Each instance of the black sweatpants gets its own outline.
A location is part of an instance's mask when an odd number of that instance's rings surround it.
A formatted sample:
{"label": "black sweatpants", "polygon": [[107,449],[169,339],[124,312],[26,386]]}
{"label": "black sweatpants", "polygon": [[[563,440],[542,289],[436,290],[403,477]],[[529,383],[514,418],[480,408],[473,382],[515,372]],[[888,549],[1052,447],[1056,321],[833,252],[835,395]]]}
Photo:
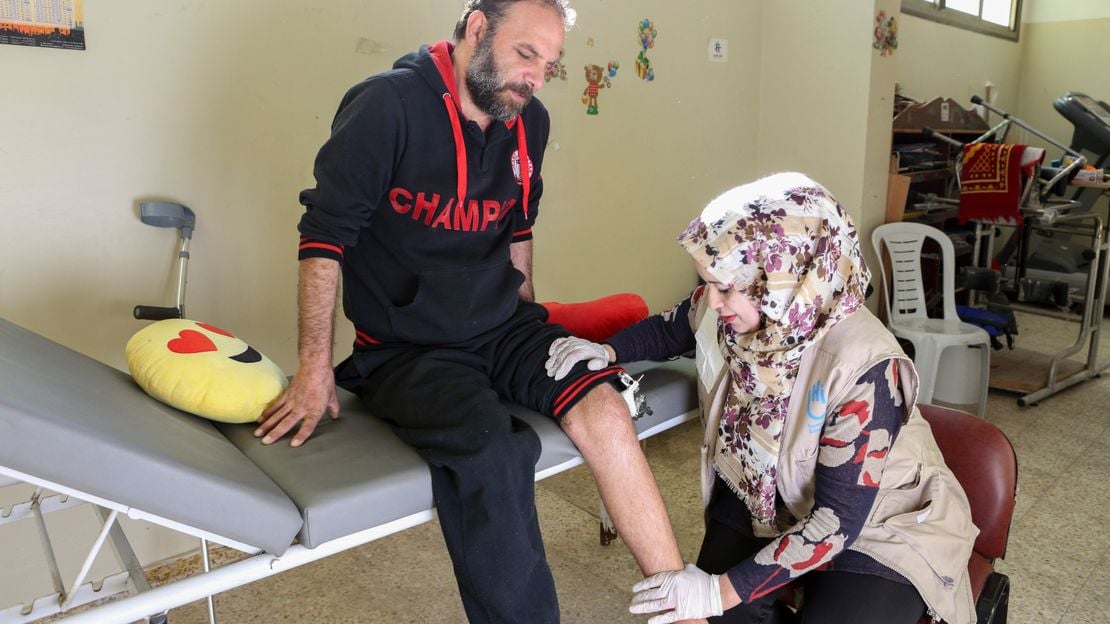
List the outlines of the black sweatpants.
{"label": "black sweatpants", "polygon": [[[778,593],[774,592],[751,603],[742,604],[728,610],[721,616],[709,618],[710,624],[915,624],[925,611],[925,604],[916,589],[912,586],[873,575],[831,570],[809,572],[798,580],[803,587],[804,599],[801,611],[796,615],[782,603],[777,601]],[[698,567],[712,574],[724,574],[735,565],[758,552],[770,541],[745,535],[709,516],[707,520],[706,532],[697,562]]]}
{"label": "black sweatpants", "polygon": [[430,466],[435,503],[467,616],[472,623],[558,623],[559,612],[553,580],[545,558],[535,506],[534,491],[535,464],[540,455],[540,442],[532,429],[508,413],[501,400],[514,402],[561,419],[593,386],[613,380],[622,370],[616,367],[589,372],[581,362],[568,377],[558,382],[547,376],[544,366],[552,340],[569,334],[562,327],[545,324],[546,311],[536,304],[521,304],[513,318],[501,327],[464,344],[442,347],[406,347],[372,353],[376,367],[364,380],[352,360],[337,368],[337,383],[359,395],[372,413],[390,423],[394,432],[420,453]]}

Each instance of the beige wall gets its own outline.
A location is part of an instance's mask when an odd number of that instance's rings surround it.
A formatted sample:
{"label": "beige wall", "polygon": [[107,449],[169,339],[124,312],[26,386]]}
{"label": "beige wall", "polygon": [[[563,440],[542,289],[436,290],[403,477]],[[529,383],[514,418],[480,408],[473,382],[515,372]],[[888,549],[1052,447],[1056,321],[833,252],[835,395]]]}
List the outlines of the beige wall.
{"label": "beige wall", "polygon": [[[1021,84],[1019,99],[1020,118],[1065,146],[1070,144],[1074,127],[1052,107],[1052,102],[1069,91],[1079,91],[1103,101],[1110,101],[1110,78],[1104,72],[1090,70],[1110,56],[1110,7],[1104,3],[1079,5],[1066,9],[1053,3],[1053,10],[1044,9],[1034,14],[1039,21],[1024,24]],[[1050,148],[1049,159],[1060,157],[1061,151],[1035,136],[1023,132],[1018,135],[1028,143]],[[1106,194],[1094,199],[1095,206],[1104,211],[1108,205]],[[1074,60],[1063,60],[1066,55]],[[1092,192],[1088,191],[1087,200]]]}
{"label": "beige wall", "polygon": [[[198,213],[187,300],[189,315],[230,327],[291,372],[295,364],[295,226],[301,212],[296,192],[312,183],[311,164],[344,89],[363,77],[384,69],[415,44],[447,36],[459,9],[456,0],[422,0],[398,12],[375,2],[275,3],[259,0],[231,3],[123,1],[87,7],[87,52],[5,47],[0,53],[0,72],[9,88],[0,89],[0,166],[5,227],[0,230],[0,315],[121,368],[123,343],[141,325],[129,317],[133,304],[170,302],[175,233],[142,225],[135,216],[137,199],[162,198],[186,203]],[[704,203],[721,190],[754,175],[757,108],[759,2],[645,2],[637,5],[581,0],[579,25],[567,40],[568,82],[553,82],[540,95],[553,113],[553,134],[545,171],[547,189],[536,244],[537,295],[546,299],[581,300],[624,289],[642,293],[656,309],[672,301],[694,282],[672,239]],[[601,116],[587,117],[580,102],[585,62],[606,65],[613,58],[623,65],[612,88],[601,93]],[[651,84],[636,79],[637,21],[645,16],[654,19],[660,34],[653,53],[657,79]],[[710,35],[730,39],[730,63],[709,65],[705,51]],[[343,329],[338,341],[349,345],[350,331]]]}
{"label": "beige wall", "polygon": [[387,65],[386,53],[370,56],[354,53],[358,36],[379,40],[390,57],[447,29],[455,14],[453,3],[430,1],[410,3],[412,13],[375,10],[355,1],[308,7],[308,3],[238,2],[234,3],[144,2],[133,0],[86,7],[87,52],[59,51],[5,46],[0,53],[0,72],[14,88],[0,91],[5,224],[0,234],[0,315],[100,359],[122,367],[122,345],[142,325],[129,317],[133,304],[168,302],[176,233],[143,226],[136,217],[136,200],[157,197],[183,202],[198,212],[187,301],[190,314],[236,331],[291,371],[294,353],[297,192],[311,183],[312,156],[325,136],[338,99],[349,84]]}
{"label": "beige wall", "polygon": [[[755,175],[760,63],[760,1],[641,2],[636,4],[578,1],[579,25],[567,35],[567,81],[548,84],[541,96],[554,118],[551,139],[559,150],[548,149],[545,164],[545,193],[535,243],[537,297],[542,300],[580,301],[623,290],[643,294],[653,311],[677,302],[694,285],[697,275],[674,239],[715,195]],[[583,65],[589,63],[605,66],[613,58],[622,64],[611,89],[601,91],[598,116],[587,116],[579,98],[584,88]],[[654,20],[659,36],[648,56],[654,64],[656,79],[649,83],[636,78],[637,21],[645,17]],[[707,62],[708,38],[723,37],[729,40],[728,63]]]}
{"label": "beige wall", "polygon": [[[758,152],[760,173],[796,168],[821,182],[849,208],[853,215],[859,215],[861,193],[860,176],[865,148],[867,107],[859,104],[869,91],[872,48],[870,38],[873,2],[833,3],[779,3],[766,5],[763,34],[763,76],[760,92],[761,102]],[[806,54],[798,53],[798,41],[806,41]]]}
{"label": "beige wall", "polygon": [[[1029,23],[1023,25],[1024,46],[1021,67],[1022,73],[1019,109],[1023,120],[1065,144],[1070,143],[1073,126],[1052,107],[1052,102],[1069,91],[1079,91],[1104,101],[1110,101],[1110,77],[1104,72],[1092,71],[1092,67],[1110,57],[1110,17]],[[1031,142],[1041,144],[1035,137],[1029,137]],[[1071,60],[1063,60],[1067,50]]]}
{"label": "beige wall", "polygon": [[1104,0],[1069,0],[1065,2],[1058,0],[1024,0],[1023,7],[1023,21],[1036,23],[1058,21],[1071,21],[1106,18],[1110,17],[1110,4]]}
{"label": "beige wall", "polygon": [[[867,101],[869,105],[867,118],[865,123],[867,142],[863,155],[863,187],[861,197],[861,213],[857,218],[857,227],[861,235],[865,258],[873,269],[873,285],[878,290],[878,276],[874,270],[879,265],[870,243],[870,237],[874,228],[884,223],[886,215],[886,196],[889,166],[894,93],[899,57],[897,52],[889,57],[883,58],[872,49],[870,79]],[[875,10],[882,9],[888,15],[897,15],[900,7],[900,0],[877,0]],[[881,301],[876,294],[869,303],[876,312]]]}
{"label": "beige wall", "polygon": [[865,255],[873,266],[874,262],[868,242],[871,230],[884,220],[894,82],[899,53],[884,57],[872,46],[873,17],[880,10],[897,16],[899,0],[881,0],[868,2],[766,3],[763,24],[763,66],[758,153],[760,174],[789,169],[804,171],[827,187],[846,206],[861,235]]}
{"label": "beige wall", "polygon": [[858,220],[865,214],[882,213],[882,206],[874,203],[885,196],[885,176],[892,105],[894,56],[882,57],[871,45],[874,13],[881,8],[893,15],[897,2],[768,3],[765,9],[763,36],[763,76],[761,86],[760,132],[758,148],[760,173],[793,168],[807,173],[828,187]]}
{"label": "beige wall", "polygon": [[985,82],[993,82],[997,95],[996,106],[1015,114],[1021,77],[1021,43],[981,34],[909,15],[902,15],[899,22],[899,39],[897,79],[906,95],[924,101],[939,97],[950,97],[966,108],[971,108],[970,97],[974,95],[985,96]]}

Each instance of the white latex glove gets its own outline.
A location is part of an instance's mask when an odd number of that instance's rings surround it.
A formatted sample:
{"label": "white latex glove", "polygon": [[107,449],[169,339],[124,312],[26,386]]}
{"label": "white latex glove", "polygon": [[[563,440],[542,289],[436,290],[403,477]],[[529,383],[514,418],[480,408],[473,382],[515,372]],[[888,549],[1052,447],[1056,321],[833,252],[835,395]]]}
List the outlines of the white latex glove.
{"label": "white latex glove", "polygon": [[609,354],[602,345],[574,336],[555,339],[549,349],[549,358],[545,365],[547,374],[557,380],[562,380],[579,361],[588,360],[587,366],[589,370],[599,370],[609,365]]}
{"label": "white latex glove", "polygon": [[682,620],[707,618],[724,614],[719,583],[719,575],[711,575],[701,570],[692,564],[687,564],[683,570],[664,572],[642,580],[633,587],[634,596],[629,611],[635,614],[665,612],[650,619],[647,624],[668,624]]}

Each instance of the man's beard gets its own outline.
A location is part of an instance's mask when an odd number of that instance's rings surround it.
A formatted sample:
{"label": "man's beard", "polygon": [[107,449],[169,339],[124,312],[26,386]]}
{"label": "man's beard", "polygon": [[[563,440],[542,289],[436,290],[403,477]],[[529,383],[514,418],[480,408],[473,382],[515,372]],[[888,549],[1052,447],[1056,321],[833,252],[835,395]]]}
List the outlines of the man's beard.
{"label": "man's beard", "polygon": [[[494,58],[492,44],[493,33],[488,33],[477,43],[465,76],[466,84],[472,100],[477,107],[495,120],[505,122],[515,118],[532,99],[533,89],[525,83],[512,83],[503,81]],[[511,96],[510,90],[524,97],[524,100],[518,104]]]}

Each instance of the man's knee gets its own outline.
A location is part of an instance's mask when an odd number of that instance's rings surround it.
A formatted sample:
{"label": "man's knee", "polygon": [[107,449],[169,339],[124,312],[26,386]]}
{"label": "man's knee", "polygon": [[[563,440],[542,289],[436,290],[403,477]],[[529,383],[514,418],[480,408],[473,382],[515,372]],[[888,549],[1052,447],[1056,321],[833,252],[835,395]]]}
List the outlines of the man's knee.
{"label": "man's knee", "polygon": [[578,437],[602,434],[608,436],[618,433],[634,433],[630,412],[623,398],[612,385],[606,383],[594,387],[565,415],[561,422],[564,431],[578,444]]}

